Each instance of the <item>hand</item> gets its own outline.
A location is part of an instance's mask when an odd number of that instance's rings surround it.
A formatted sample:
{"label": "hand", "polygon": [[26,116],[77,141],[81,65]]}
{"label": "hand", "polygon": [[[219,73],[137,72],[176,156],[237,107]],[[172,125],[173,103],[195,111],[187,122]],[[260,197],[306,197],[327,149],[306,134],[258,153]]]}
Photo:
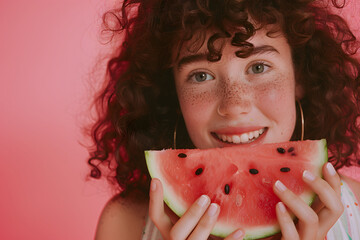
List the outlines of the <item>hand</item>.
{"label": "hand", "polygon": [[[287,240],[294,240],[298,239],[305,240],[323,240],[330,229],[342,214],[344,209],[341,201],[340,178],[331,164],[329,163],[324,165],[323,170],[324,180],[318,177],[314,177],[310,172],[304,171],[303,180],[309,185],[318,196],[320,201],[313,205],[313,209],[309,206],[297,196],[285,187],[281,182],[277,181],[274,186],[274,192],[281,200],[276,207],[276,212],[282,234],[282,239]],[[284,204],[299,219],[297,225],[294,224],[287,209],[285,208]]]}
{"label": "hand", "polygon": [[[152,179],[150,191],[149,216],[159,230],[164,240],[182,240],[186,239],[193,240],[204,240],[208,239],[220,212],[220,207],[214,203],[210,203],[209,197],[204,195],[197,199],[184,214],[184,215],[173,224],[169,216],[164,212],[163,191],[162,185],[159,179]],[[242,231],[236,231],[224,239],[227,240],[243,239],[243,235]]]}

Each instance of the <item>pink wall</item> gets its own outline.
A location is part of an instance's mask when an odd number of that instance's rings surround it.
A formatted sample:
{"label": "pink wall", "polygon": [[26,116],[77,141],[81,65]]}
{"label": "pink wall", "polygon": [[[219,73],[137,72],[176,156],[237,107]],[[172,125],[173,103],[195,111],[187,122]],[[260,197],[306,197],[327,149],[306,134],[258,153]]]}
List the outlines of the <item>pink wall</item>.
{"label": "pink wall", "polygon": [[94,234],[97,219],[103,205],[110,195],[109,188],[100,182],[85,182],[87,171],[86,160],[87,152],[79,143],[82,139],[80,127],[84,120],[87,103],[87,83],[90,71],[95,63],[99,48],[98,36],[100,13],[105,9],[99,0],[64,0],[60,1],[42,0],[7,0],[0,0],[0,129],[0,239],[91,239]]}
{"label": "pink wall", "polygon": [[[106,7],[98,0],[64,0],[60,1],[42,0],[0,0],[0,7],[0,175],[0,239],[78,239],[92,239],[98,216],[104,204],[111,194],[108,186],[102,181],[86,181],[87,169],[86,160],[87,152],[79,143],[83,138],[79,128],[86,118],[88,95],[87,81],[101,46],[98,41],[99,17]],[[348,16],[354,23],[360,19],[355,19],[355,8],[348,8]],[[353,0],[353,5],[359,10],[360,4]]]}

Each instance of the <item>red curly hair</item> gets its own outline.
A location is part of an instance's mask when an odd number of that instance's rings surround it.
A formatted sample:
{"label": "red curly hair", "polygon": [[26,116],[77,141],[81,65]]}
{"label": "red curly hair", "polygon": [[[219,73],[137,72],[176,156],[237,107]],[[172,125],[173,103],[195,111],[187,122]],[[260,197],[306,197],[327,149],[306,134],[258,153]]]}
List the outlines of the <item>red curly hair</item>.
{"label": "red curly hair", "polygon": [[[274,26],[268,35],[275,34],[280,31],[285,35],[291,48],[296,80],[303,87],[305,95],[301,100],[305,117],[305,139],[327,139],[330,155],[330,160],[336,168],[356,164],[355,157],[358,151],[359,127],[357,120],[359,116],[359,75],[360,65],[354,56],[359,47],[358,42],[345,21],[337,15],[332,13],[327,1],[296,0],[125,0],[122,6],[104,14],[104,31],[111,32],[113,38],[122,37],[107,65],[107,79],[94,102],[99,117],[92,127],[91,134],[94,146],[90,148],[90,157],[88,162],[92,168],[91,176],[98,179],[101,175],[101,164],[115,162],[114,177],[120,188],[121,196],[125,197],[134,192],[142,195],[147,198],[150,180],[144,158],[143,150],[171,148],[174,127],[178,117],[179,105],[176,94],[171,66],[173,62],[172,53],[179,50],[182,45],[197,36],[193,46],[200,48],[204,44],[208,44],[208,61],[218,61],[221,57],[221,49],[213,43],[220,38],[231,38],[232,44],[239,47],[238,57],[246,57],[253,47],[247,40],[254,35],[257,29],[270,24]],[[183,133],[177,139],[177,147],[188,148],[194,147],[188,137],[182,118],[177,132]],[[298,119],[292,140],[299,139],[301,123]],[[204,36],[209,28],[217,30],[206,42]],[[333,0],[333,6],[342,7]],[[256,28],[248,19],[257,23]]]}

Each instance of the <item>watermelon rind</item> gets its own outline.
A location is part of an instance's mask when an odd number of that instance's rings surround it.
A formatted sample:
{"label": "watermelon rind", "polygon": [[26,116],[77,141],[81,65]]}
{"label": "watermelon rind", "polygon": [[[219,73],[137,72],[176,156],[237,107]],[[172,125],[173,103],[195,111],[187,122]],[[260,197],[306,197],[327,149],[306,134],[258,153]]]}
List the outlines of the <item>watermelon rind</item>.
{"label": "watermelon rind", "polygon": [[[184,207],[187,203],[182,202],[181,199],[176,197],[178,195],[174,189],[169,187],[169,183],[161,176],[160,171],[159,165],[155,164],[156,160],[156,155],[158,151],[145,151],[145,156],[147,165],[151,178],[158,178],[162,182],[164,197],[164,202],[168,205],[170,209],[174,212],[180,217],[188,210]],[[260,226],[256,228],[247,230],[245,235],[243,239],[248,240],[254,239],[258,239],[268,237],[280,232],[280,228],[278,224],[273,226]],[[318,171],[317,175],[322,177],[322,167],[328,160],[327,144],[325,138],[320,140],[314,141],[319,149],[321,154],[318,155],[318,158],[313,160],[312,163]],[[234,229],[230,228],[229,227],[218,222],[213,229],[211,233],[213,235],[224,238],[230,234]],[[306,193],[306,192],[302,194],[301,193],[300,198],[310,206],[313,202],[316,196],[316,194],[312,192]]]}
{"label": "watermelon rind", "polygon": [[161,182],[163,187],[164,197],[164,202],[169,206],[171,210],[177,214],[178,216],[182,216],[186,211],[187,209],[183,207],[186,203],[181,202],[179,198],[173,198],[170,196],[177,196],[177,195],[173,189],[167,187],[169,183],[164,178],[163,179],[159,173],[159,165],[153,164],[151,164],[156,156],[156,152],[152,151],[145,151],[145,156],[148,168],[151,178],[158,178]]}

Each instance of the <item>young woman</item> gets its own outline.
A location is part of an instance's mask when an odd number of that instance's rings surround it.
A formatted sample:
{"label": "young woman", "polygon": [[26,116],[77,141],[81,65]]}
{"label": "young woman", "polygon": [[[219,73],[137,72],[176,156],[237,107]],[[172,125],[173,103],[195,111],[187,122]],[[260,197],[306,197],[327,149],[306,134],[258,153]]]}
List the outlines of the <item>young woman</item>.
{"label": "young woman", "polygon": [[[172,0],[134,1],[123,2],[121,7],[104,15],[105,27],[115,34],[121,33],[122,40],[108,64],[108,78],[97,99],[99,117],[92,130],[92,135],[95,145],[91,152],[89,163],[93,168],[91,173],[92,177],[100,177],[102,164],[116,163],[115,178],[121,192],[108,202],[101,216],[95,239],[216,239],[210,234],[221,208],[204,196],[197,200],[179,220],[163,203],[161,182],[157,179],[151,180],[147,171],[143,154],[144,150],[172,148],[175,140],[178,148],[206,148],[240,146],[245,148],[252,145],[302,139],[302,127],[305,131],[304,139],[327,139],[331,164],[325,165],[323,169],[324,179],[317,178],[305,172],[304,179],[319,197],[316,203],[310,207],[279,182],[274,185],[274,192],[282,201],[275,206],[282,233],[270,239],[334,239],[360,239],[360,212],[356,198],[360,197],[359,183],[337,174],[336,169],[357,163],[359,132],[357,121],[359,114],[359,62],[352,56],[357,50],[358,42],[342,18],[332,13],[327,1],[292,0]],[[240,228],[224,239],[243,239],[244,233]],[[299,219],[296,225],[290,218],[290,211]],[[305,114],[301,119],[300,109]]]}

